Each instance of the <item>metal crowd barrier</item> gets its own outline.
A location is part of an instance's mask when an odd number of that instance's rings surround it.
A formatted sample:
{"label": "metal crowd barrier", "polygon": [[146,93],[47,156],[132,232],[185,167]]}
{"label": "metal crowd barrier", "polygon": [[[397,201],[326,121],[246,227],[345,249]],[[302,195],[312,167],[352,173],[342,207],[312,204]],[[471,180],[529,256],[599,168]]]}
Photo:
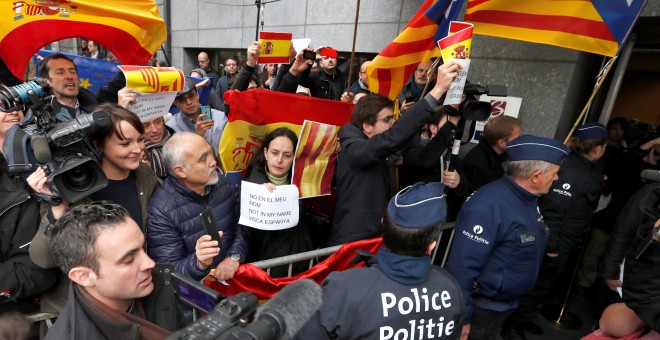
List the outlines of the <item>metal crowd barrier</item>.
{"label": "metal crowd barrier", "polygon": [[[308,269],[310,269],[316,264],[318,259],[329,256],[336,252],[342,245],[324,248],[311,251],[294,254],[262,261],[252,262],[251,264],[265,270],[270,276],[270,269],[277,266],[288,265],[288,277],[291,277],[293,264],[304,261],[309,261],[309,265]],[[432,263],[435,263],[435,259],[439,252],[440,246],[443,242],[443,236],[448,238],[447,245],[442,253],[442,257],[441,266],[444,267],[450,248],[451,243],[454,235],[454,222],[449,222],[447,223],[443,223],[442,229],[437,240],[437,245],[432,255]],[[447,231],[449,235],[445,235]]]}

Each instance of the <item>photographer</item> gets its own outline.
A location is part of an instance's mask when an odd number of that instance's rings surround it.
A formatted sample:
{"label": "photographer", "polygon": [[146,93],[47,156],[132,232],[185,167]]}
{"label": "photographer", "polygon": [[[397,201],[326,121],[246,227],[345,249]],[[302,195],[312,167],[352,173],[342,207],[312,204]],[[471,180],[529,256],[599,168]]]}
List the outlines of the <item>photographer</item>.
{"label": "photographer", "polygon": [[341,100],[348,80],[348,71],[346,70],[348,63],[344,61],[341,65],[338,64],[337,51],[329,47],[323,46],[313,50],[309,49],[305,49],[305,51],[316,53],[317,56],[321,55],[319,63],[320,68],[317,72],[312,72],[312,65],[314,61],[303,57],[304,51],[302,51],[296,55],[295,50],[291,47],[291,64],[281,64],[275,83],[279,84],[277,90],[281,92],[296,93],[298,85],[309,88],[311,96],[317,98],[335,100]]}
{"label": "photographer", "polygon": [[[149,166],[141,162],[141,155],[144,149],[144,128],[138,117],[133,113],[114,104],[107,103],[96,106],[95,111],[104,111],[110,116],[111,122],[107,129],[100,131],[89,139],[101,154],[100,163],[104,174],[108,179],[108,185],[104,188],[83,199],[81,203],[97,200],[108,200],[119,203],[129,212],[131,217],[144,230],[146,226],[147,204],[155,188],[159,186],[159,180]],[[33,261],[42,268],[54,268],[55,263],[49,250],[50,236],[50,230],[55,223],[65,212],[70,204],[63,198],[58,205],[52,206],[43,217],[40,228],[30,245],[30,255]],[[55,292],[42,300],[43,305],[47,306],[48,311],[59,312],[64,306],[66,300],[67,284],[66,280],[61,280],[55,287]],[[47,174],[42,168],[39,168],[27,178],[27,182],[36,193],[50,197],[55,195],[49,186]]]}
{"label": "photographer", "polygon": [[171,267],[157,266],[144,250],[145,236],[126,209],[116,204],[103,201],[78,206],[67,211],[53,227],[50,247],[56,263],[72,282],[69,286],[69,300],[57,321],[47,334],[46,339],[161,339],[182,326],[181,315],[178,310],[171,280]]}

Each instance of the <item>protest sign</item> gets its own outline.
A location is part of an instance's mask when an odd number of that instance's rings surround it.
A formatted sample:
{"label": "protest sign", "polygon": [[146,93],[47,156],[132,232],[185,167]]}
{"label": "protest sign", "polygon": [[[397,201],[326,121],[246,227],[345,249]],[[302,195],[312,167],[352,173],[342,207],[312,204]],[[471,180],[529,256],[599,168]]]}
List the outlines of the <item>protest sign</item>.
{"label": "protest sign", "polygon": [[119,67],[125,75],[127,82],[127,87],[132,88],[140,92],[140,94],[136,99],[136,103],[130,106],[129,110],[137,114],[141,121],[144,121],[167,114],[171,105],[176,97],[176,92],[183,90],[184,80],[183,72],[175,68],[163,68],[144,66],[121,65]]}
{"label": "protest sign", "polygon": [[241,203],[239,223],[251,227],[263,230],[280,230],[290,228],[296,226],[299,220],[299,211],[298,190],[295,185],[280,185],[271,193],[264,185],[243,181],[241,184]]}
{"label": "protest sign", "polygon": [[449,35],[437,42],[441,52],[443,60],[446,64],[449,60],[455,60],[461,64],[462,68],[457,76],[452,83],[448,91],[443,105],[461,104],[465,84],[470,64],[470,56],[473,25],[468,23],[452,21],[449,27]]}

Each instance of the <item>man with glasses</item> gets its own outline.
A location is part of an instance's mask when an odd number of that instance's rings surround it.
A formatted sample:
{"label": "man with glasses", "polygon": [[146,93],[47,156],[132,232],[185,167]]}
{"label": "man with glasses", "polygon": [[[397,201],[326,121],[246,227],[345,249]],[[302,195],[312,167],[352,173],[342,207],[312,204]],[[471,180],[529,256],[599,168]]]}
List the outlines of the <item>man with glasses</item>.
{"label": "man with glasses", "polygon": [[376,94],[367,95],[358,101],[352,114],[351,121],[340,129],[338,134],[341,146],[336,173],[337,193],[336,208],[328,245],[332,246],[367,238],[379,236],[381,231],[381,220],[386,203],[396,191],[393,184],[391,168],[388,164],[387,158],[400,149],[415,135],[419,132],[426,122],[433,116],[435,107],[440,105],[439,100],[446,92],[461,66],[457,63],[450,62],[438,68],[438,75],[435,86],[426,97],[415,105],[412,113],[394,122],[394,103],[386,97]]}
{"label": "man with glasses", "polygon": [[217,157],[218,149],[222,133],[227,122],[227,118],[224,112],[213,109],[208,113],[202,113],[201,106],[199,100],[199,95],[195,86],[195,82],[191,79],[186,79],[184,89],[178,92],[174,101],[174,105],[179,108],[181,112],[177,114],[167,122],[167,126],[171,127],[176,132],[193,132],[205,138],[213,148]]}
{"label": "man with glasses", "polygon": [[217,93],[218,93],[224,104],[223,111],[227,112],[226,104],[224,101],[224,93],[231,88],[230,81],[237,75],[239,67],[238,66],[239,60],[235,57],[231,56],[226,58],[224,70],[226,74],[219,79],[215,88]]}
{"label": "man with glasses", "polygon": [[214,89],[216,87],[220,77],[217,71],[211,67],[210,58],[206,52],[200,52],[197,57],[199,68],[205,71],[206,75],[211,81],[211,85]]}

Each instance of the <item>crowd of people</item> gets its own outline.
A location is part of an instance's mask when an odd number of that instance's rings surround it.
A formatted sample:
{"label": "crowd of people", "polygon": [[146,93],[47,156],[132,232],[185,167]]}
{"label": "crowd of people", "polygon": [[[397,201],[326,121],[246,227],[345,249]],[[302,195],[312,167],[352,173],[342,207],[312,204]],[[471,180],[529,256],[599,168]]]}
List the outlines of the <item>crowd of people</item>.
{"label": "crowd of people", "polygon": [[[434,68],[430,62],[420,63],[396,102],[369,91],[366,60],[359,65],[357,77],[349,87],[348,61],[318,54],[312,61],[292,49],[289,64],[258,66],[259,43],[249,45],[244,63],[237,56],[225,59],[223,74],[213,69],[209,54],[200,52],[191,76],[209,79],[199,84],[188,78],[172,103],[179,113],[142,121],[129,109],[139,95],[120,74],[96,95],[80,87],[75,63],[58,52],[41,59],[37,75],[50,86],[57,119],[63,122],[88,113],[103,111],[111,122],[86,138],[109,184],[76,202],[68,202],[52,189],[50,174],[40,165],[23,176],[9,173],[5,155],[0,153],[0,222],[3,232],[0,242],[0,313],[41,311],[60,315],[45,337],[60,340],[81,335],[92,338],[160,338],[194,321],[193,311],[176,302],[170,276],[173,270],[200,281],[209,275],[230,283],[241,264],[382,236],[383,246],[376,255],[362,254],[366,267],[332,274],[323,282],[323,304],[297,336],[301,338],[415,338],[494,339],[501,333],[505,339],[525,339],[525,332],[543,333],[533,321],[538,309],[574,267],[579,269],[574,296],[599,286],[623,292],[617,301],[614,293],[602,294],[600,330],[616,337],[660,329],[657,295],[659,233],[660,183],[645,184],[639,175],[646,169],[660,170],[660,138],[652,125],[615,118],[606,125],[586,122],[576,130],[567,146],[550,138],[525,135],[521,119],[501,115],[488,121],[478,144],[460,158],[449,153],[453,141],[460,138],[465,122],[458,106],[442,106],[442,99],[462,66],[451,61]],[[266,231],[239,224],[240,202],[218,165],[218,146],[231,112],[222,95],[229,90],[246,91],[258,88],[355,103],[350,122],[338,129],[339,151],[334,181],[336,205],[329,230],[320,230],[309,218],[307,200],[299,200],[299,224],[284,230]],[[285,126],[270,131],[244,173],[245,181],[263,185],[270,193],[292,182],[292,168],[298,136]],[[443,223],[455,229],[445,270],[430,262]],[[22,123],[24,111],[0,112],[0,145]],[[220,240],[207,234],[199,217],[204,213],[213,214]],[[89,58],[105,58],[95,42],[82,40]],[[200,104],[200,87],[211,87],[208,105]],[[270,271],[272,277],[288,276],[288,269],[277,266]],[[308,269],[299,264],[293,266],[293,276]],[[641,253],[640,238],[651,240]],[[625,259],[624,280],[618,265]]]}

